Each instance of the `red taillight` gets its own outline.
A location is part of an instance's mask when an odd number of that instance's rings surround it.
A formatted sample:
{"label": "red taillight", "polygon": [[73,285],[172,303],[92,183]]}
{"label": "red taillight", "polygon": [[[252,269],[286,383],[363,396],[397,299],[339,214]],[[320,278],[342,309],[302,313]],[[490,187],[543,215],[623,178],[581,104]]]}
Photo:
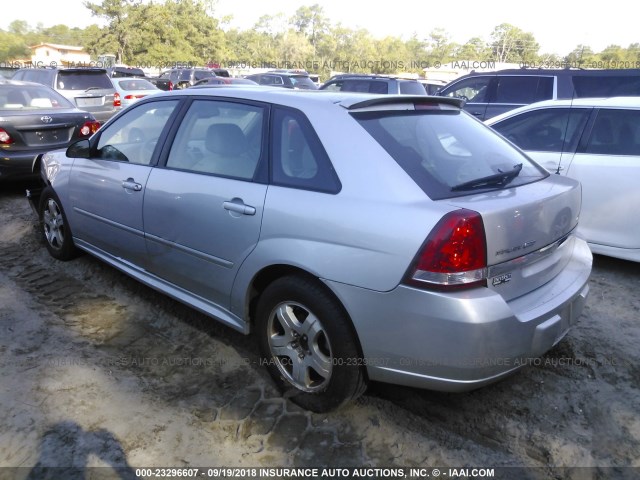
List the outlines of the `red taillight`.
{"label": "red taillight", "polygon": [[144,97],[146,95],[134,95],[130,94],[123,97],[127,100],[139,99]]}
{"label": "red taillight", "polygon": [[120,107],[121,105],[121,101],[120,94],[116,92],[114,95],[114,99],[113,104],[114,107]]}
{"label": "red taillight", "polygon": [[172,91],[174,88],[173,83],[170,81],[169,80],[168,89],[170,91]]}
{"label": "red taillight", "polygon": [[487,275],[486,246],[486,239],[483,222],[479,213],[470,210],[460,209],[445,215],[431,232],[428,237],[408,273],[407,280],[410,284],[423,287],[450,288],[455,288],[485,285]]}
{"label": "red taillight", "polygon": [[9,133],[4,130],[5,129],[0,128],[0,144],[5,145],[9,145],[13,143],[14,143],[14,141],[9,134]]}
{"label": "red taillight", "polygon": [[80,129],[80,134],[83,136],[89,136],[96,132],[99,129],[100,125],[98,122],[93,122],[89,121],[84,123]]}

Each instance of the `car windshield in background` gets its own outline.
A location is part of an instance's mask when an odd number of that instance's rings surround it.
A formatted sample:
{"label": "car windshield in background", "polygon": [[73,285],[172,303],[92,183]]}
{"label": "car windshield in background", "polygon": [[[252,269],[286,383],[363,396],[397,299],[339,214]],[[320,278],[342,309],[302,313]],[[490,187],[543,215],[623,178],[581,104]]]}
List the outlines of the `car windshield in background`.
{"label": "car windshield in background", "polygon": [[108,77],[103,70],[101,71],[90,71],[68,70],[70,71],[60,70],[57,81],[57,88],[61,90],[77,90],[100,89],[114,89]]}
{"label": "car windshield in background", "polygon": [[41,109],[69,109],[74,107],[66,98],[49,88],[45,87],[19,85],[21,86],[7,85],[0,85],[0,110],[17,110],[28,109],[32,110]]}
{"label": "car windshield in background", "polygon": [[317,85],[313,83],[313,82],[308,76],[304,75],[296,75],[294,76],[290,76],[290,79],[294,87],[300,89],[317,89]]}
{"label": "car windshield in background", "polygon": [[475,192],[507,188],[537,181],[546,177],[548,173],[534,163],[492,131],[460,111],[444,109],[383,112],[353,112],[353,116],[397,162],[426,194],[434,200],[468,195],[471,190]]}
{"label": "car windshield in background", "polygon": [[425,95],[425,89],[423,85],[416,81],[401,81],[399,84],[400,92],[401,94],[418,95]]}

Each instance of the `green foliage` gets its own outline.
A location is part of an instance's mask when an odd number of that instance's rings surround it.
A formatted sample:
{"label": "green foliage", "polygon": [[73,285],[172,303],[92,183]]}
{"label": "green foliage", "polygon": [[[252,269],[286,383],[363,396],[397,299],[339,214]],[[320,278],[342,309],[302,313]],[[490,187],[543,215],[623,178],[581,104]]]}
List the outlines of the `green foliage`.
{"label": "green foliage", "polygon": [[535,64],[581,66],[633,66],[640,61],[640,42],[625,48],[613,44],[600,53],[594,53],[588,46],[579,45],[565,57],[539,52],[540,48],[533,34],[507,23],[500,24],[491,31],[489,42],[475,36],[462,45],[454,43],[445,30],[438,28],[425,34],[415,33],[408,39],[390,36],[376,40],[366,29],[355,29],[332,23],[319,3],[299,7],[290,18],[281,13],[262,16],[252,28],[243,30],[225,28],[230,19],[217,16],[215,10],[216,0],[157,0],[149,2],[140,0],[85,0],[84,4],[104,26],[92,25],[82,29],[60,25],[44,28],[41,24],[33,27],[23,20],[14,20],[6,31],[0,30],[0,62],[28,58],[30,51],[28,47],[42,42],[83,46],[93,58],[106,53],[117,55],[116,62],[134,65],[168,67],[177,62],[204,65],[209,63],[242,62],[249,65],[286,67],[286,62],[326,77],[335,72],[354,72],[387,74],[408,72],[422,74],[422,65],[444,64],[453,61],[489,61]]}

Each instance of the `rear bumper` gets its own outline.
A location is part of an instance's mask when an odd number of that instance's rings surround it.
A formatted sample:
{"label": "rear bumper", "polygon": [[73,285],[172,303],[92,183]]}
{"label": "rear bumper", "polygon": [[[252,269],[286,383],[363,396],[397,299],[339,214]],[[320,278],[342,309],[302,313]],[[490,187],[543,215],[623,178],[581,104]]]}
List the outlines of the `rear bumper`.
{"label": "rear bumper", "polygon": [[493,382],[532,362],[563,338],[580,315],[589,292],[588,283],[592,260],[591,252],[584,241],[575,239],[573,255],[564,269],[551,281],[531,293],[507,302],[499,295],[487,288],[451,293],[425,291],[406,286],[400,286],[389,292],[377,292],[328,281],[327,283],[343,302],[352,319],[360,340],[369,377],[373,380],[444,391],[461,391],[473,389]]}
{"label": "rear bumper", "polygon": [[33,170],[35,162],[38,156],[49,150],[38,151],[34,150],[26,151],[16,151],[0,150],[0,181],[35,179],[39,177],[39,172]]}

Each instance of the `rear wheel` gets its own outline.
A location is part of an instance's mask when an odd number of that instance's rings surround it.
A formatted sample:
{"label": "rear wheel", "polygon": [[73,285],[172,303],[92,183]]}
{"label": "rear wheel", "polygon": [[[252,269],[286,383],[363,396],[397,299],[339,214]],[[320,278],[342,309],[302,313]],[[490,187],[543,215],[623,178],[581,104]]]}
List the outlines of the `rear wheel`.
{"label": "rear wheel", "polygon": [[59,198],[51,187],[46,187],[41,194],[40,203],[40,217],[42,228],[43,237],[47,248],[51,256],[59,260],[67,261],[77,256],[77,251],[73,243],[70,230],[63,210]]}
{"label": "rear wheel", "polygon": [[318,283],[301,276],[279,278],[264,291],[257,306],[257,328],[261,350],[268,370],[286,397],[304,408],[317,412],[324,412],[337,408],[362,394],[366,388],[366,382],[364,366],[350,320],[338,302]]}

